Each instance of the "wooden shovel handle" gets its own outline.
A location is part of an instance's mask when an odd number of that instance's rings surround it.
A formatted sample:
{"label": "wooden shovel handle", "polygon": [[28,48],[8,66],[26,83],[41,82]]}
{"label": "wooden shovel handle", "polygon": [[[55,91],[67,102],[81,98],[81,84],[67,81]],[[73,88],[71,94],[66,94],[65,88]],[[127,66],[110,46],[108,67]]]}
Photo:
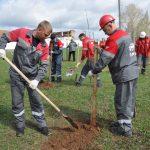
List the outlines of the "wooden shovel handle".
{"label": "wooden shovel handle", "polygon": [[[5,61],[11,66],[12,66],[19,75],[29,84],[32,82],[17,68],[7,57],[4,57]],[[48,97],[41,92],[38,88],[34,89],[49,103],[52,105],[50,106],[53,106],[57,112],[61,113],[61,110],[52,102],[51,101]]]}

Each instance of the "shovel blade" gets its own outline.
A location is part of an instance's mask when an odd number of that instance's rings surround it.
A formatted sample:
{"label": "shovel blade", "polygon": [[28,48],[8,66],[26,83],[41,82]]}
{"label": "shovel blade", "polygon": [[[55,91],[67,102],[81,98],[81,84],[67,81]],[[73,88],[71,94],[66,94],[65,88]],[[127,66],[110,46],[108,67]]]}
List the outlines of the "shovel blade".
{"label": "shovel blade", "polygon": [[73,121],[73,119],[66,115],[63,115],[63,116],[72,126],[73,127],[77,129],[79,128],[77,124]]}

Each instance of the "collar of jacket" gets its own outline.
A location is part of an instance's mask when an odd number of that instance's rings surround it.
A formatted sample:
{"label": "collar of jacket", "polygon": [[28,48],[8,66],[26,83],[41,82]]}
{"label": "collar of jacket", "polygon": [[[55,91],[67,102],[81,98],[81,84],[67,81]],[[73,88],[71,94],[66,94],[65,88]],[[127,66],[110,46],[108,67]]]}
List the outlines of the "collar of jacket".
{"label": "collar of jacket", "polygon": [[[26,33],[27,37],[32,38],[33,32],[36,30],[34,29],[35,30],[30,30]],[[42,41],[41,42],[43,47],[46,47],[46,41],[44,40]]]}
{"label": "collar of jacket", "polygon": [[110,34],[109,35],[109,36],[113,34],[119,30],[120,30],[122,29],[117,28]]}

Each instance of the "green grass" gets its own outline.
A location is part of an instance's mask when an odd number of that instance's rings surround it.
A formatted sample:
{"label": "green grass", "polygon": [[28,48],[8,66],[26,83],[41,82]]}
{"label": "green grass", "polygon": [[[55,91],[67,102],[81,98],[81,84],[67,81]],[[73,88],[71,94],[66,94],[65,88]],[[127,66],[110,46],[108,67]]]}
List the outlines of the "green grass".
{"label": "green grass", "polygon": [[[92,144],[88,146],[87,150],[110,149],[125,149],[138,150],[149,149],[150,145],[150,111],[149,107],[150,101],[150,66],[147,70],[147,75],[144,76],[140,75],[138,83],[137,96],[137,100],[136,104],[137,112],[136,117],[133,121],[134,136],[131,138],[126,138],[112,135],[108,129],[109,122],[116,119],[115,114],[113,98],[114,94],[114,86],[111,81],[110,75],[108,71],[104,71],[101,75],[101,79],[103,83],[103,87],[98,90],[97,97],[98,124],[99,124],[101,129],[97,137],[93,140]],[[15,131],[13,127],[13,116],[11,110],[11,97],[8,70],[9,72],[9,66],[4,60],[0,59],[0,150],[39,150],[41,144],[45,141],[49,139],[36,131],[36,126],[34,121],[32,117],[27,93],[25,93],[24,101],[25,103],[26,125],[25,133],[24,137],[18,138],[15,135]],[[51,100],[67,114],[71,116],[76,120],[82,120],[80,121],[88,120],[90,115],[90,99],[92,92],[92,88],[89,77],[87,77],[82,87],[78,87],[74,86],[75,75],[67,78],[65,75],[67,68],[74,66],[76,63],[72,62],[63,61],[63,80],[62,84],[55,86],[55,88],[47,89],[41,89]],[[44,99],[43,102],[45,107],[46,119],[49,127],[57,127],[55,126],[63,127],[66,123]],[[77,73],[78,77],[80,72],[81,66]],[[48,74],[45,79],[46,81],[48,78]]]}

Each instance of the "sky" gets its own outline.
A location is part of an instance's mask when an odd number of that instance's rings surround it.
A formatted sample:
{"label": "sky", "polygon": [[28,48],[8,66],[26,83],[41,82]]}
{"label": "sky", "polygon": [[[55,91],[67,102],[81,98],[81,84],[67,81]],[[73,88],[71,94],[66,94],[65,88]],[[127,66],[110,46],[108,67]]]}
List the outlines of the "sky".
{"label": "sky", "polygon": [[[118,0],[0,0],[0,29],[12,30],[13,29],[21,27],[33,28],[37,28],[36,27],[40,21],[45,20],[46,20],[50,21],[53,27],[53,31],[63,31],[73,29],[77,30],[79,32],[84,32],[86,31],[90,36],[94,36],[96,38],[102,38],[99,36],[104,36],[104,34],[99,31],[99,25],[98,23],[101,16],[105,14],[110,14],[117,18],[117,23],[118,21],[118,13],[117,4]],[[147,10],[150,5],[150,0],[120,0],[121,2],[121,9],[123,9],[127,4],[131,3],[135,3],[136,5],[144,10]],[[88,29],[88,25],[89,23],[89,27]]]}

